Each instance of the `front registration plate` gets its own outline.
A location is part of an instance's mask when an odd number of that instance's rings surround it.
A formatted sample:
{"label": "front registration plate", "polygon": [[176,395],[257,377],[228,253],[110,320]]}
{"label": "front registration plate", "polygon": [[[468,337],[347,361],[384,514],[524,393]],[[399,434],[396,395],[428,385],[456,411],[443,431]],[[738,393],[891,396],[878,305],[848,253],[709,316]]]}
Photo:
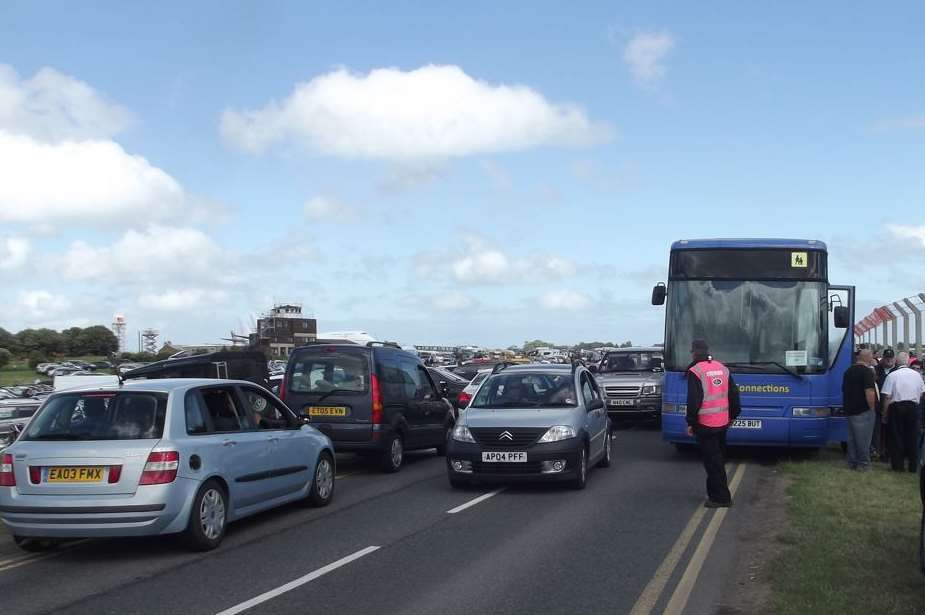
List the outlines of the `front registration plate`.
{"label": "front registration plate", "polygon": [[617,406],[619,407],[632,406],[635,404],[635,400],[629,399],[615,399],[609,401],[610,406]]}
{"label": "front registration plate", "polygon": [[46,482],[51,483],[67,483],[90,482],[101,482],[103,478],[103,467],[75,467],[52,467],[48,468]]}
{"label": "front registration plate", "polygon": [[523,463],[527,462],[527,452],[482,452],[482,462],[515,463]]}
{"label": "front registration plate", "polygon": [[346,417],[348,414],[348,409],[345,407],[333,407],[327,406],[319,407],[313,406],[309,408],[309,416],[334,417]]}
{"label": "front registration plate", "polygon": [[762,429],[762,420],[746,419],[738,419],[733,422],[732,426],[733,428],[752,429]]}

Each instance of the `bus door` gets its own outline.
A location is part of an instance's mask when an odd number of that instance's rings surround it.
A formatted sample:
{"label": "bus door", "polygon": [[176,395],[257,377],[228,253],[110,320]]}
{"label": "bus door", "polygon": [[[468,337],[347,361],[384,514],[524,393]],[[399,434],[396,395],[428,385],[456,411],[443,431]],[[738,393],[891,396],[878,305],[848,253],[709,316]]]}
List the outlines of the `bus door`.
{"label": "bus door", "polygon": [[[843,373],[853,364],[854,339],[853,326],[855,322],[855,290],[853,286],[830,286],[828,293],[828,358],[829,362],[827,375],[829,404],[834,410],[829,422],[829,442],[847,442],[847,420],[843,412],[842,387]],[[836,321],[836,314],[839,307],[847,308],[848,322],[846,327],[838,327]]]}

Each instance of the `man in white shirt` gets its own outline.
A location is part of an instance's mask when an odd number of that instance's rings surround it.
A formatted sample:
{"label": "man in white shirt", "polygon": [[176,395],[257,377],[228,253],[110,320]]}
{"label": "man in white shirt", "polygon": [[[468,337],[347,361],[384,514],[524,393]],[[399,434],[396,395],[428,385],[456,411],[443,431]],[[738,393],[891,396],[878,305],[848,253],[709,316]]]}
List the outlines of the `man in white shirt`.
{"label": "man in white shirt", "polygon": [[884,413],[888,424],[891,466],[894,471],[903,471],[904,462],[908,461],[908,472],[918,471],[918,438],[920,429],[919,406],[922,396],[925,392],[925,384],[920,373],[908,367],[909,359],[907,352],[900,352],[897,358],[898,367],[887,376],[883,386]]}

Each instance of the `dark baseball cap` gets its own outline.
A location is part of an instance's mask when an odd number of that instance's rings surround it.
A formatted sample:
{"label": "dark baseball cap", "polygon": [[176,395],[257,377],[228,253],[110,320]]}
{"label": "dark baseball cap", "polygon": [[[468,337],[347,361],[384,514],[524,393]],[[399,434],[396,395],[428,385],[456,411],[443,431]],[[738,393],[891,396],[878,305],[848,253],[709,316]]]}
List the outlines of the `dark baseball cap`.
{"label": "dark baseball cap", "polygon": [[884,358],[894,358],[895,356],[894,350],[890,348],[888,348],[883,351],[882,356]]}

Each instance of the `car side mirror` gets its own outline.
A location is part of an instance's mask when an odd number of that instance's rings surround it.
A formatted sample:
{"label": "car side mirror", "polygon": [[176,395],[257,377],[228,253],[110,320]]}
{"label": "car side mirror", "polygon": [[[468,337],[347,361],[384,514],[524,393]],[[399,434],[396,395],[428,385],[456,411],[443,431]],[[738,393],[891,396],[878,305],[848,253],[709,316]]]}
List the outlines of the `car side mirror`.
{"label": "car side mirror", "polygon": [[835,306],[833,315],[834,321],[834,326],[841,329],[848,328],[850,324],[850,316],[848,307],[844,306]]}
{"label": "car side mirror", "polygon": [[588,409],[589,412],[599,410],[604,408],[604,404],[603,400],[599,399],[595,399],[589,404]]}
{"label": "car side mirror", "polygon": [[667,293],[667,289],[664,283],[659,283],[654,286],[652,293],[651,300],[652,305],[664,305],[666,299]]}
{"label": "car side mirror", "polygon": [[598,372],[598,366],[596,365],[590,365],[588,368],[591,373],[593,374],[597,374]]}

